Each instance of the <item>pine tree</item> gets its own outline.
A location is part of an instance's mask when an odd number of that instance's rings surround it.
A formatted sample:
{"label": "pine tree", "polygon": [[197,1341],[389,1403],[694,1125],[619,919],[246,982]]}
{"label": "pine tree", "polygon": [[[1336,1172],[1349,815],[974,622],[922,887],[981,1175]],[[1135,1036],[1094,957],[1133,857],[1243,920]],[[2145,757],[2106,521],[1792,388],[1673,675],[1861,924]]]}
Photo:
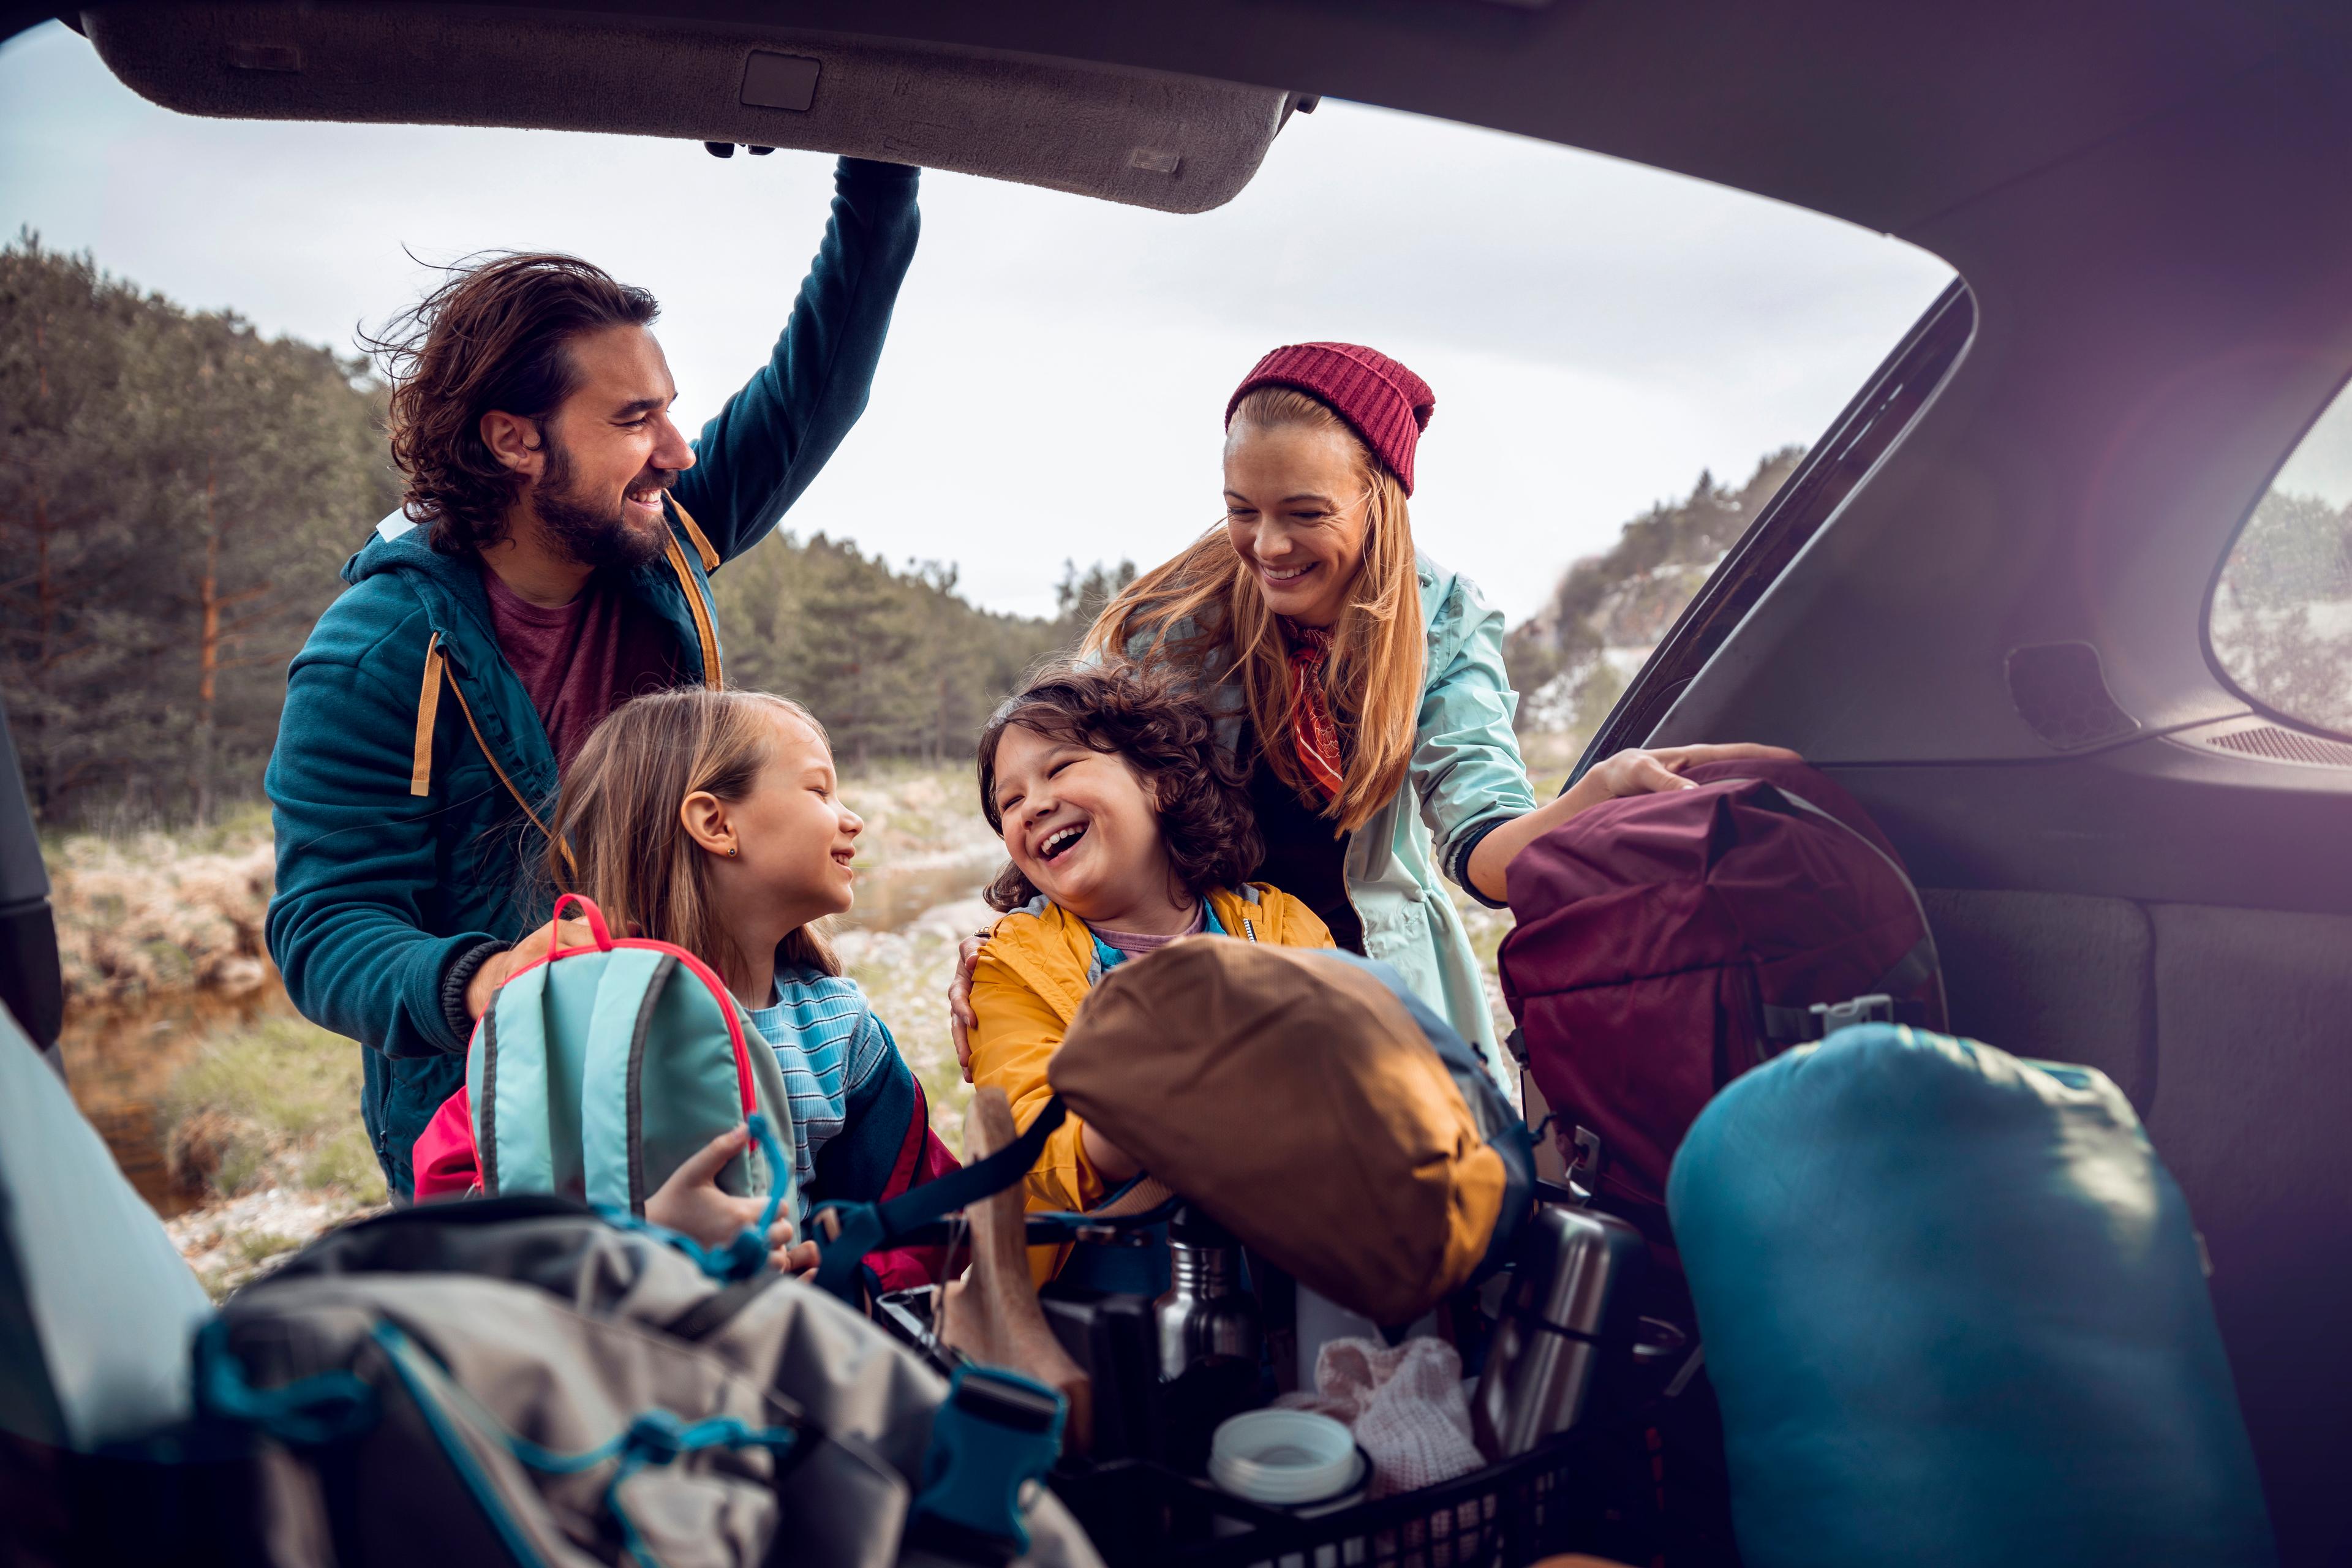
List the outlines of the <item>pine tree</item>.
{"label": "pine tree", "polygon": [[154,477],[148,458],[159,417],[146,303],[134,289],[101,274],[89,260],[46,251],[29,230],[0,255],[0,534],[10,567],[0,585],[0,673],[31,799],[45,816],[120,773],[131,757],[168,752],[171,721],[147,692],[168,647],[167,631],[147,610],[161,580],[140,524],[151,510]]}
{"label": "pine tree", "polygon": [[46,821],[68,821],[116,805],[155,815],[208,815],[220,795],[256,794],[282,701],[284,663],[340,587],[337,567],[394,495],[375,419],[379,390],[359,378],[361,366],[312,345],[264,341],[235,316],[188,312],[101,273],[89,258],[48,252],[29,231],[0,253],[0,542],[14,568],[0,583],[0,675],[33,802]]}
{"label": "pine tree", "polygon": [[158,533],[181,543],[180,602],[189,621],[188,795],[195,820],[207,821],[223,784],[254,775],[268,753],[282,694],[282,668],[337,587],[335,565],[383,499],[375,475],[368,404],[352,387],[357,369],[326,351],[288,342],[268,342],[235,315],[200,315],[172,321],[163,334],[174,382],[184,389],[158,456],[168,467],[159,497]]}
{"label": "pine tree", "polygon": [[793,633],[802,689],[797,694],[831,732],[835,755],[861,772],[877,756],[912,752],[923,700],[919,670],[909,658],[920,641],[904,595],[887,568],[864,557],[853,544],[835,544],[820,534],[807,546]]}

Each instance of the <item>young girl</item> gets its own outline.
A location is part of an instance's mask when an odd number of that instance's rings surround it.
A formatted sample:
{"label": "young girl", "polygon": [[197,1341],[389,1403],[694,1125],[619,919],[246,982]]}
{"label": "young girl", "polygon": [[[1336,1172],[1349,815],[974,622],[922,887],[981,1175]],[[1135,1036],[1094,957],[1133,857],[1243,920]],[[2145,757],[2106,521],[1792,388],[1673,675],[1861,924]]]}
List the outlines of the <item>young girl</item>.
{"label": "young girl", "polygon": [[[1206,709],[1164,679],[1115,667],[1062,670],[1039,679],[999,710],[981,736],[978,757],[982,811],[1003,838],[1010,862],[986,896],[1002,911],[975,961],[970,1002],[977,1021],[970,1067],[974,1083],[1005,1090],[1018,1127],[1025,1128],[1051,1097],[1045,1068],[1093,984],[1110,967],[1202,931],[1248,941],[1311,947],[1333,945],[1324,923],[1297,899],[1242,879],[1260,855],[1242,776],[1219,750]],[[1139,1168],[1118,1145],[1073,1115],[1051,1136],[1025,1184],[1030,1210],[1065,1211],[1089,1208]],[[1030,1257],[1040,1284],[1061,1269],[1067,1249],[1034,1248]]]}
{"label": "young girl", "polygon": [[[852,907],[859,818],[841,801],[828,742],[819,723],[796,703],[768,694],[683,688],[638,698],[615,710],[589,735],[568,772],[556,808],[553,842],[548,869],[558,889],[593,898],[613,927],[683,947],[709,963],[774,1050],[790,1094],[796,1179],[807,1199],[871,1201],[894,1194],[955,1164],[929,1131],[927,1101],[883,1023],[840,966],[814,922]],[[647,1217],[710,1244],[727,1242],[758,1212],[760,1201],[719,1194],[714,1177],[745,1136],[740,1128],[723,1134],[647,1201]],[[421,1157],[418,1195],[465,1188],[473,1173],[431,1169]],[[890,1254],[884,1284],[913,1283],[919,1261]]]}

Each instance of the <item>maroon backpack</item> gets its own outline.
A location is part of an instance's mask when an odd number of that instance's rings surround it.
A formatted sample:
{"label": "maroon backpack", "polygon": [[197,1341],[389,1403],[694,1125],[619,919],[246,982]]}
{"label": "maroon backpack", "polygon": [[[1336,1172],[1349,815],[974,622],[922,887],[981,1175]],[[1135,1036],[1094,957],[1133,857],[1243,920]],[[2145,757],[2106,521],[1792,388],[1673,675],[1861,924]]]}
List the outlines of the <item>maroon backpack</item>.
{"label": "maroon backpack", "polygon": [[1717,1089],[1780,1050],[1852,1023],[1881,1018],[1939,1029],[1947,1023],[1937,952],[1916,892],[1894,849],[1849,795],[1802,763],[1754,761],[1695,766],[1685,774],[1701,787],[1616,799],[1591,807],[1520,851],[1507,869],[1516,927],[1500,945],[1501,984],[1518,1027],[1520,1051],[1554,1116],[1554,1135],[1583,1185],[1661,1239],[1667,1167],[1691,1123]]}

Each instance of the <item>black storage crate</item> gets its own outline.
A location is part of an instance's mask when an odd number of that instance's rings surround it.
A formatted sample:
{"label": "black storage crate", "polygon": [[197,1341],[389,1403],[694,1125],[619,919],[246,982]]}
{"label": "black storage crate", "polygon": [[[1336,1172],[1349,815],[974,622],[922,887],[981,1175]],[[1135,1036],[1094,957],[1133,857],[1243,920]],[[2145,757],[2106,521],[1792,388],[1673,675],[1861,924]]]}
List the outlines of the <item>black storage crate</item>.
{"label": "black storage crate", "polygon": [[1131,1460],[1056,1472],[1053,1489],[1078,1518],[1110,1568],[1518,1568],[1557,1552],[1581,1552],[1633,1563],[1649,1562],[1658,1535],[1643,1434],[1620,1427],[1575,1431],[1450,1482],[1304,1521],[1261,1508],[1154,1464]]}

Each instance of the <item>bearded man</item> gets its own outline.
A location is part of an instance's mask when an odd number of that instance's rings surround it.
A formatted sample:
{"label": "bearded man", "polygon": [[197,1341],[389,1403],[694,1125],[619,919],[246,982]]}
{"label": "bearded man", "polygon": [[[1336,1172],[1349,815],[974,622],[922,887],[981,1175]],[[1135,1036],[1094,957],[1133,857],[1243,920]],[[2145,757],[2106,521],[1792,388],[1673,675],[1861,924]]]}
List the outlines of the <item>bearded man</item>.
{"label": "bearded man", "polygon": [[[669,418],[676,386],[654,333],[655,299],[570,256],[510,254],[463,266],[373,343],[389,375],[391,452],[406,482],[404,507],[343,569],[350,587],[321,617],[295,661],[266,785],[274,806],[278,889],[268,910],[268,944],[301,1013],[364,1047],[363,1120],[396,1202],[412,1190],[411,1147],[436,1107],[462,1083],[467,1039],[498,984],[556,936],[536,899],[547,819],[562,768],[598,721],[630,696],[678,683],[723,681],[710,574],[767,536],[861,414],[919,229],[916,169],[844,158],[824,239],[771,357],[689,444]],[[580,921],[564,922],[564,942],[589,940]]]}

